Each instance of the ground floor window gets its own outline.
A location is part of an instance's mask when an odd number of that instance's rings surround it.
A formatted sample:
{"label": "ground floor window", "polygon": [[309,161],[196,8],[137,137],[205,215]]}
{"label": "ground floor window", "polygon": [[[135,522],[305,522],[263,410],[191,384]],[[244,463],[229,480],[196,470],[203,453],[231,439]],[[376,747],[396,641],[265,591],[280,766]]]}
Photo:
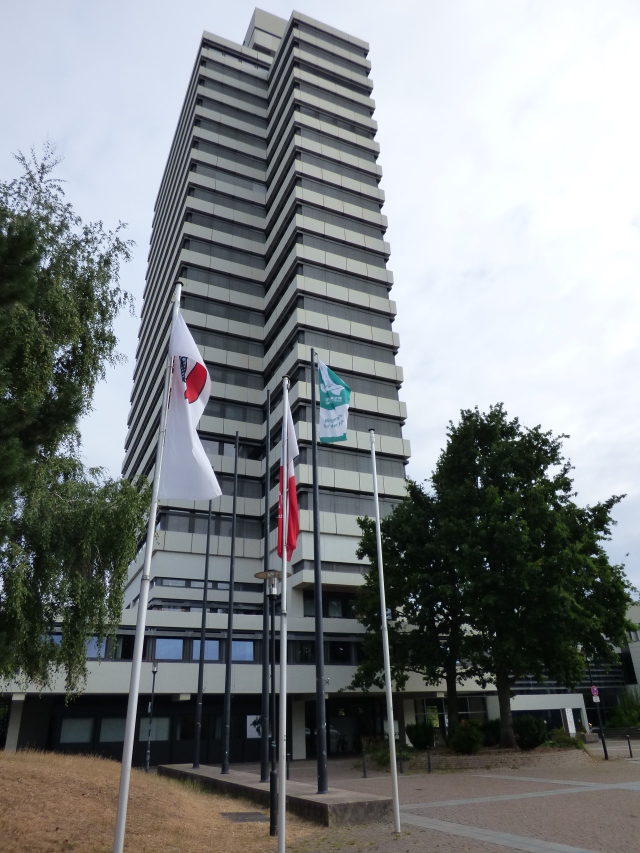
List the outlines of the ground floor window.
{"label": "ground floor window", "polygon": [[75,743],[91,743],[93,732],[93,718],[85,717],[69,718],[63,719],[62,724],[60,738],[60,743]]}

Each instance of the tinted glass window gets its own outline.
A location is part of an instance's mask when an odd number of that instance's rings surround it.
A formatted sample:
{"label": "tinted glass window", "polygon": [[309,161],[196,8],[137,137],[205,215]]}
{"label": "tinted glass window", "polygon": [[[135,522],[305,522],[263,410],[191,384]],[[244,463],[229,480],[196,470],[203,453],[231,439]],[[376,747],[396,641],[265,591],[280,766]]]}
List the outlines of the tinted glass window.
{"label": "tinted glass window", "polygon": [[184,642],[182,638],[156,638],[155,645],[155,658],[163,660],[182,660],[183,656],[183,644]]}
{"label": "tinted glass window", "polygon": [[232,641],[232,659],[235,661],[254,661],[254,645],[253,641],[235,640],[237,641]]}
{"label": "tinted glass window", "polygon": [[[205,661],[219,661],[219,640],[205,640],[205,652],[204,657]],[[200,654],[201,641],[197,638],[193,643],[192,659],[195,661],[199,660]]]}
{"label": "tinted glass window", "polygon": [[67,718],[62,720],[60,739],[60,743],[90,743],[92,739],[93,729],[93,718]]}

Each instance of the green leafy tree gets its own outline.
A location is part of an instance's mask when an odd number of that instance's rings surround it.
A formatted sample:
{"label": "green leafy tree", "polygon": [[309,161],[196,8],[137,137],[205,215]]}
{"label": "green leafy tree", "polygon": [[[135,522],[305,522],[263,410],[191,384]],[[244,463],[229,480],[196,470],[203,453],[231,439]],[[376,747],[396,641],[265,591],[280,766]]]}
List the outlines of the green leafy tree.
{"label": "green leafy tree", "polygon": [[[394,618],[388,624],[392,676],[398,688],[403,690],[410,672],[419,673],[427,684],[437,684],[445,679],[447,688],[449,735],[454,734],[458,721],[457,684],[474,672],[464,664],[466,638],[463,587],[458,565],[447,546],[447,531],[443,527],[437,496],[409,479],[406,497],[381,523],[386,603]],[[371,685],[384,686],[381,634],[379,583],[375,522],[369,518],[359,519],[362,534],[357,557],[369,559],[371,569],[356,598],[356,615],[366,629],[363,641],[362,662],[355,673],[352,688],[368,689]]]}
{"label": "green leafy tree", "polygon": [[101,222],[85,224],[65,200],[61,183],[52,175],[58,163],[51,146],[46,146],[43,158],[16,156],[24,171],[21,177],[9,182],[0,182],[0,419],[0,501],[13,500],[15,487],[26,484],[32,475],[31,463],[42,454],[57,452],[62,443],[77,440],[77,420],[90,410],[95,385],[104,377],[106,366],[119,360],[113,322],[123,306],[133,307],[131,297],[119,285],[120,263],[129,259],[132,243],[121,238],[121,226],[114,232],[106,231]]}
{"label": "green leafy tree", "polygon": [[[114,632],[119,620],[126,569],[144,529],[148,489],[104,478],[98,470],[86,472],[79,460],[78,419],[90,410],[94,389],[108,365],[119,361],[113,324],[118,313],[133,302],[119,284],[120,263],[129,259],[132,244],[116,232],[106,231],[101,222],[85,224],[65,200],[61,183],[52,175],[58,162],[48,144],[42,158],[17,156],[24,173],[16,180],[0,183],[0,479],[0,679],[19,678],[45,685],[59,666],[65,669],[67,690],[76,690],[86,672],[86,638]],[[54,644],[50,634],[58,621],[62,624],[62,644]]]}
{"label": "green leafy tree", "polygon": [[575,505],[570,463],[562,456],[562,436],[524,427],[498,404],[482,415],[477,409],[462,411],[459,425],[449,425],[447,446],[439,458],[432,480],[451,545],[457,555],[463,580],[469,631],[465,653],[483,675],[479,681],[496,683],[500,706],[502,746],[515,746],[509,695],[515,679],[529,674],[542,681],[546,676],[571,686],[581,679],[584,669],[584,655],[614,659],[613,645],[624,643],[630,586],[620,565],[611,565],[601,543],[609,538],[613,522],[610,511],[622,499],[618,495],[588,508]]}
{"label": "green leafy tree", "polygon": [[[138,542],[144,531],[144,518],[149,505],[148,489],[138,489],[126,480],[105,479],[97,469],[88,472],[72,457],[52,456],[35,465],[34,474],[12,521],[14,535],[5,540],[0,557],[0,678],[15,678],[45,686],[59,668],[66,673],[66,691],[75,691],[86,676],[86,645],[88,637],[96,637],[99,647],[106,635],[112,634],[120,621],[127,568],[136,555]],[[53,641],[55,623],[62,623],[61,643]]]}

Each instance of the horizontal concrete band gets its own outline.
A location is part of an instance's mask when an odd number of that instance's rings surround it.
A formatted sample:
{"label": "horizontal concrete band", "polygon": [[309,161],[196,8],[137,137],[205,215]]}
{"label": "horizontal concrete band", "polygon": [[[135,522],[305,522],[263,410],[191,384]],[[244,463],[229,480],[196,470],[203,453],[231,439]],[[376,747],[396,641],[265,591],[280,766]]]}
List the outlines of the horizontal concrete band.
{"label": "horizontal concrete band", "polygon": [[[392,800],[376,795],[331,788],[328,794],[318,794],[314,785],[288,780],[287,785],[287,810],[293,814],[328,827],[351,825],[392,820]],[[258,781],[255,775],[240,771],[231,770],[223,776],[219,767],[203,766],[195,771],[190,764],[159,765],[158,774],[177,779],[193,781],[218,792],[237,797],[243,797],[265,807],[269,807],[269,785]]]}
{"label": "horizontal concrete band", "polygon": [[530,853],[597,853],[597,851],[542,840],[530,837],[495,831],[472,826],[424,817],[401,812],[401,821],[403,825],[408,825],[483,842]]}

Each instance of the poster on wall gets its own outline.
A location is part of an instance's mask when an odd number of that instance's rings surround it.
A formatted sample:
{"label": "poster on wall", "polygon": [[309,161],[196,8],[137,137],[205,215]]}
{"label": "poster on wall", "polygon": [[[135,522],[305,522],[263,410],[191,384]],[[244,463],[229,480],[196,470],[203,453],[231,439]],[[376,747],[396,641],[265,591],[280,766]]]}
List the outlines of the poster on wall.
{"label": "poster on wall", "polygon": [[261,737],[261,728],[260,723],[261,719],[260,715],[247,715],[247,733],[246,735],[247,739],[256,739]]}

